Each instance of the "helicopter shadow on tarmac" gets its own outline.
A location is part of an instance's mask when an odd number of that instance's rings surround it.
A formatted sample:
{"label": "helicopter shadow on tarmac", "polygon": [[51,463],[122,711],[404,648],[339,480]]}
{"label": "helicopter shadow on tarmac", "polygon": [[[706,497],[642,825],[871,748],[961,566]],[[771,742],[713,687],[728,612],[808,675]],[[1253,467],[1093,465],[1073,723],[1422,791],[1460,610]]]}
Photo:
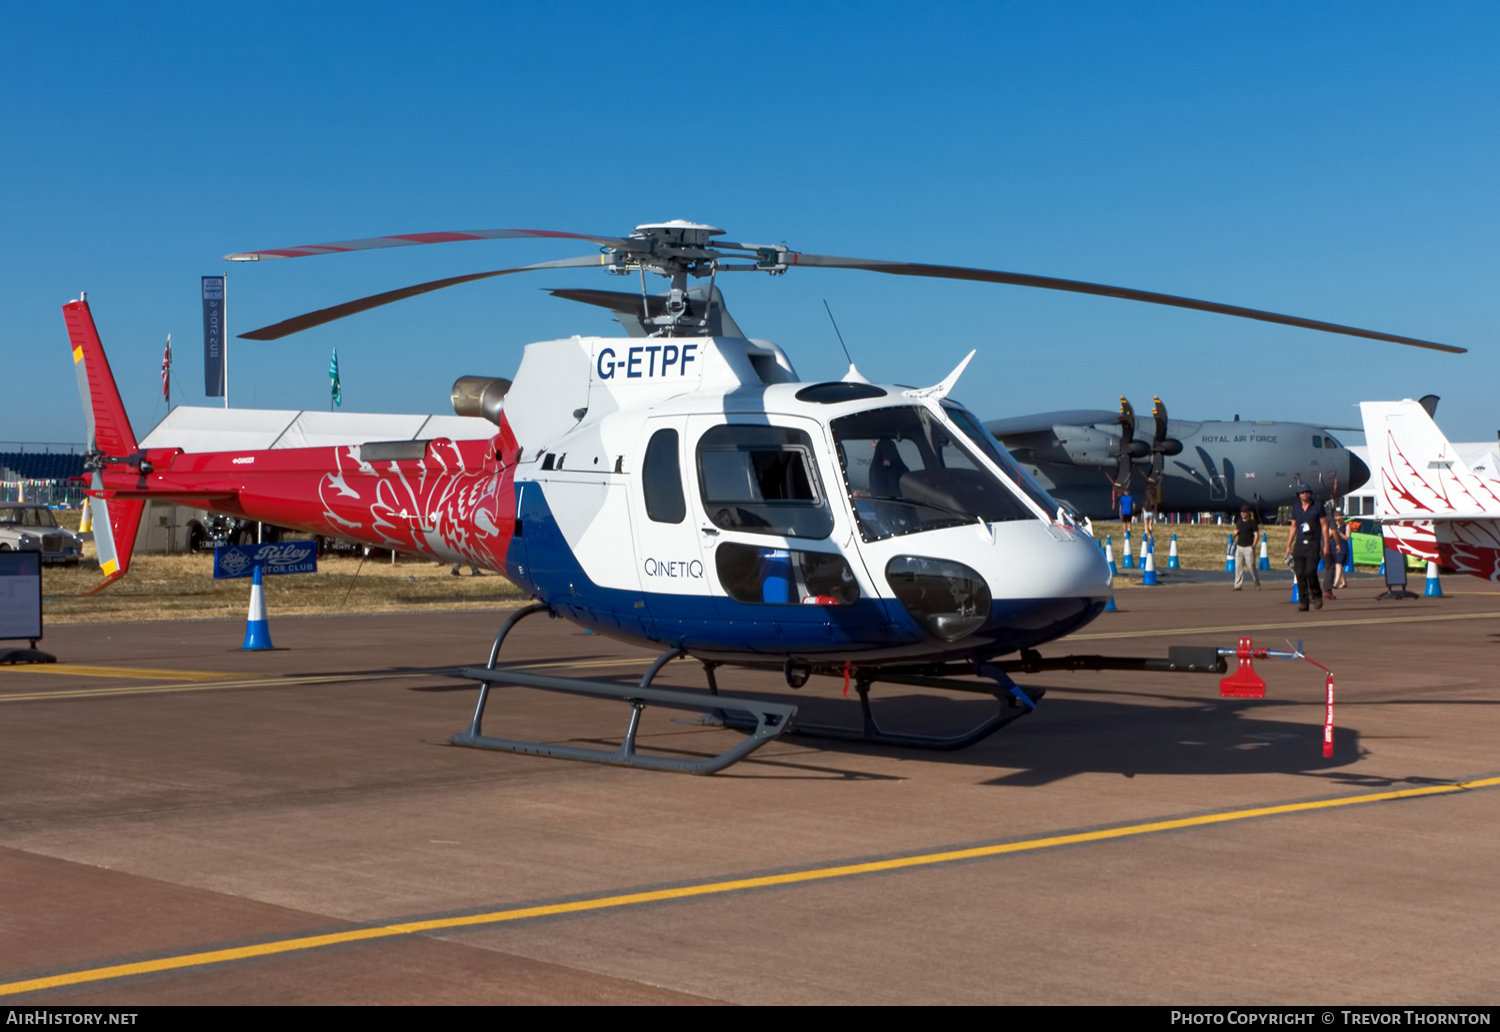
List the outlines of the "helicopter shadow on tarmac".
{"label": "helicopter shadow on tarmac", "polygon": [[[1227,775],[1281,773],[1332,776],[1364,755],[1356,730],[1335,725],[1333,758],[1322,758],[1322,725],[1277,719],[1276,710],[1297,705],[1304,720],[1313,707],[1283,700],[1223,699],[1210,684],[1202,697],[1103,687],[1042,686],[1026,680],[1024,688],[1047,688],[1036,712],[969,748],[947,751],[789,735],[781,740],[815,748],[826,754],[874,754],[1013,770],[985,784],[1035,788],[1082,773]],[[951,735],[981,723],[995,713],[995,700],[922,693],[878,684],[871,694],[872,714],[883,729]],[[796,704],[801,723],[859,728],[858,702],[796,692],[766,692],[720,683],[727,694]],[[722,776],[741,776],[769,762],[782,767],[802,764],[753,755]],[[675,743],[641,741],[651,751],[697,755]],[[418,691],[473,691],[472,681],[419,687]],[[631,675],[604,675],[601,680],[633,681]],[[841,773],[831,767],[818,766],[817,773]]]}
{"label": "helicopter shadow on tarmac", "polygon": [[[1077,688],[1051,687],[1035,713],[968,749],[947,752],[823,740],[817,743],[827,751],[880,752],[939,762],[1013,769],[985,784],[1034,788],[1082,773],[1215,775],[1333,772],[1358,760],[1364,753],[1356,730],[1335,725],[1333,758],[1322,758],[1322,725],[1275,719],[1276,709],[1297,704],[1274,700],[1159,697],[1167,703],[1125,701],[1121,695],[1104,698],[1081,697]],[[872,695],[873,714],[882,727],[942,734],[978,724],[994,711],[994,702],[916,694]],[[799,698],[799,718],[812,722],[855,726],[859,714],[855,703],[835,699]]]}

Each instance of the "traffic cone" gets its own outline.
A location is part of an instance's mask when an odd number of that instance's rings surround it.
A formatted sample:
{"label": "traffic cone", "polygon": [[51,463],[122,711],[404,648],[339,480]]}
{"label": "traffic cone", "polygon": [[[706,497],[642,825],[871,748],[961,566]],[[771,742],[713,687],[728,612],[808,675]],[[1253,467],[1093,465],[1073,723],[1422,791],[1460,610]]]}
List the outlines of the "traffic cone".
{"label": "traffic cone", "polygon": [[1175,531],[1171,537],[1167,567],[1169,569],[1176,569],[1180,568],[1178,549],[1177,536]]}
{"label": "traffic cone", "polygon": [[1113,594],[1112,593],[1103,611],[1104,612],[1114,612],[1118,611]]}
{"label": "traffic cone", "polygon": [[1291,597],[1288,601],[1292,604],[1296,604],[1301,603],[1299,587],[1299,583],[1294,572],[1293,589]]}
{"label": "traffic cone", "polygon": [[1234,535],[1230,534],[1227,539],[1226,549],[1225,572],[1230,573],[1235,572],[1235,556],[1233,543]]}
{"label": "traffic cone", "polygon": [[90,499],[84,498],[80,519],[79,534],[93,532],[93,520]]}
{"label": "traffic cone", "polygon": [[1134,560],[1131,548],[1130,531],[1127,524],[1124,534],[1124,542],[1122,551],[1121,566],[1127,569],[1134,568]]}
{"label": "traffic cone", "polygon": [[1439,598],[1444,597],[1440,582],[1438,566],[1435,562],[1429,561],[1427,565],[1426,582],[1424,592],[1424,597]]}
{"label": "traffic cone", "polygon": [[1118,571],[1115,560],[1112,542],[1112,537],[1107,536],[1106,543],[1106,554],[1111,577],[1118,575]]}
{"label": "traffic cone", "polygon": [[269,631],[264,593],[262,566],[257,563],[254,567],[246,632],[242,650],[273,650]]}
{"label": "traffic cone", "polygon": [[1146,559],[1148,552],[1148,546],[1154,539],[1154,535],[1143,533],[1139,557],[1139,562],[1140,568],[1144,570]]}
{"label": "traffic cone", "polygon": [[1142,561],[1143,576],[1142,581],[1142,586],[1157,586],[1158,582],[1154,560],[1154,543],[1152,537],[1148,535],[1143,539],[1144,553]]}
{"label": "traffic cone", "polygon": [[1266,539],[1266,535],[1262,531],[1260,538],[1258,569],[1262,571],[1267,571],[1271,568],[1268,556],[1268,552]]}

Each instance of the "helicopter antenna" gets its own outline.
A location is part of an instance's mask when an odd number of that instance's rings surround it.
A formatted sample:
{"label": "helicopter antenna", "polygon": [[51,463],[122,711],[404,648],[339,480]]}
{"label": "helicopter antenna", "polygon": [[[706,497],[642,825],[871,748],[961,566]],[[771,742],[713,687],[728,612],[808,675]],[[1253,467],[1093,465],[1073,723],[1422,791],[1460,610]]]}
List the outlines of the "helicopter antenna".
{"label": "helicopter antenna", "polygon": [[854,364],[847,349],[846,345],[826,299],[824,299],[823,303],[845,355],[852,368]]}

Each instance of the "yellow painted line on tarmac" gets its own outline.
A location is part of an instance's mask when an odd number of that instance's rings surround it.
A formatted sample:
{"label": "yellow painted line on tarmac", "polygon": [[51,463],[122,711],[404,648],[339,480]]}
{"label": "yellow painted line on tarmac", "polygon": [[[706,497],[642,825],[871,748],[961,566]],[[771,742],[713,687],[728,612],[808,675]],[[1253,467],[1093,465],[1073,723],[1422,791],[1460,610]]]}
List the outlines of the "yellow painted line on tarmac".
{"label": "yellow painted line on tarmac", "polygon": [[235,688],[272,687],[295,685],[320,684],[427,676],[422,672],[339,675],[311,675],[299,677],[245,678],[220,682],[200,682],[184,684],[134,685],[100,688],[86,688],[28,692],[0,693],[0,703],[8,702],[100,697],[204,691]]}
{"label": "yellow painted line on tarmac", "polygon": [[1299,629],[1309,632],[1313,629],[1327,627],[1397,624],[1494,619],[1500,619],[1500,611],[1483,613],[1432,615],[1401,617],[1379,617],[1339,620],[1304,619],[1287,622],[1144,630],[1070,635],[1061,641],[1095,640],[1211,633],[1233,633],[1270,630]]}
{"label": "yellow painted line on tarmac", "polygon": [[0,996],[323,948],[329,946],[562,915],[590,912],[918,868],[1254,819],[1398,800],[1436,796],[1500,786],[1500,777],[1490,777],[1457,784],[1430,786],[1176,818],[1111,828],[882,860],[654,890],[588,898],[569,902],[512,908],[471,915],[413,921],[113,965],[0,984]]}
{"label": "yellow painted line on tarmac", "polygon": [[[234,688],[275,687],[282,686],[382,680],[434,676],[431,671],[409,671],[354,674],[258,677],[252,674],[234,675],[215,675],[228,680],[182,683],[7,692],[0,692],[0,703],[10,702],[136,695],[218,690]],[[565,661],[525,664],[512,669],[602,667],[645,664],[655,657],[613,660]],[[102,671],[111,668],[89,668]]]}
{"label": "yellow painted line on tarmac", "polygon": [[249,678],[257,675],[199,671],[86,665],[62,663],[43,663],[16,666],[9,668],[12,672],[20,673],[67,674],[86,677],[183,681],[216,681],[235,678]]}

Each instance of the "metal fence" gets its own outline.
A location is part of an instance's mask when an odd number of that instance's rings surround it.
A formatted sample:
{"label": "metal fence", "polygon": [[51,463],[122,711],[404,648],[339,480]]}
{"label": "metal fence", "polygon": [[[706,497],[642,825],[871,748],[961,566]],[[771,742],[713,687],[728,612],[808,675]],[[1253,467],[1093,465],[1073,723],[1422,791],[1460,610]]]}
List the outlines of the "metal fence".
{"label": "metal fence", "polygon": [[72,481],[62,480],[10,479],[7,472],[0,472],[0,503],[21,502],[44,504],[56,508],[80,509],[84,498],[82,485]]}

